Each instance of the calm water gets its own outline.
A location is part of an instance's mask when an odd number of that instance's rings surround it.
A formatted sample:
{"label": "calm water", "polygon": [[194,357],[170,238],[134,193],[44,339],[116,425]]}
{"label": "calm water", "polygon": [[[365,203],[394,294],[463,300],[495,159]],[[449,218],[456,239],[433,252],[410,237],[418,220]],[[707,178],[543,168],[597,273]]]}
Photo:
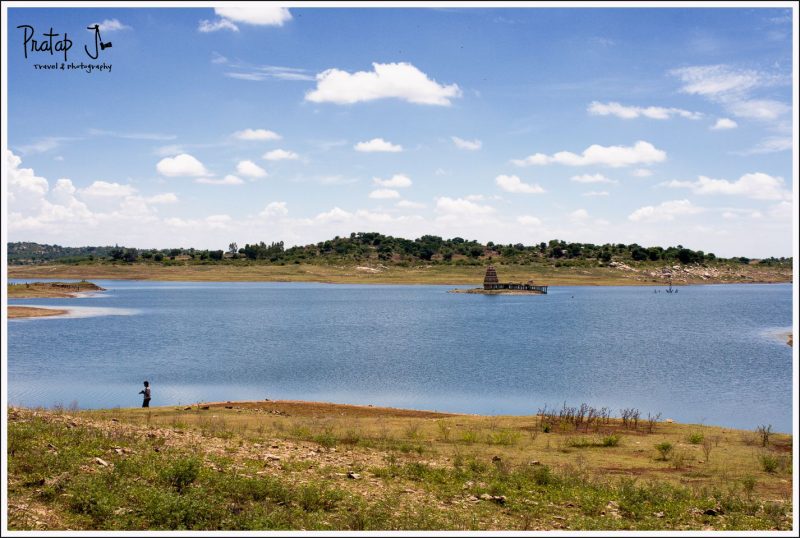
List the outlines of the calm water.
{"label": "calm water", "polygon": [[749,428],[768,423],[780,431],[791,431],[792,354],[784,339],[792,324],[792,285],[725,285],[682,287],[678,294],[654,293],[652,287],[553,287],[547,296],[488,296],[445,293],[453,286],[380,286],[295,283],[180,283],[96,281],[110,291],[91,298],[14,300],[8,303],[77,308],[71,317],[8,322],[8,403],[28,406],[78,403],[80,407],[139,406],[142,380],[152,381],[154,405],[241,399],[303,399],[490,414],[534,414],[540,406],[585,403],[616,409],[631,406],[681,421]]}

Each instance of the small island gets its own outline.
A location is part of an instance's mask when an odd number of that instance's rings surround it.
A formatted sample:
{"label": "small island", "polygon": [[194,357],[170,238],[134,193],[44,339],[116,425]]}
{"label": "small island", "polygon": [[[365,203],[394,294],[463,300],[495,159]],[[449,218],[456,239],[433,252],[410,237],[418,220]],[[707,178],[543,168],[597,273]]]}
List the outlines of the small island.
{"label": "small island", "polygon": [[525,283],[509,282],[500,282],[497,276],[496,269],[492,265],[488,266],[485,274],[483,288],[461,289],[455,289],[450,291],[453,293],[464,293],[494,295],[542,295],[547,294],[548,285],[536,285],[531,279]]}
{"label": "small island", "polygon": [[[41,298],[73,298],[89,292],[105,291],[105,289],[93,283],[83,280],[78,282],[38,282],[18,284],[8,284],[7,289],[8,299]],[[7,311],[8,319],[24,318],[47,317],[67,314],[69,310],[16,305],[9,305]]]}

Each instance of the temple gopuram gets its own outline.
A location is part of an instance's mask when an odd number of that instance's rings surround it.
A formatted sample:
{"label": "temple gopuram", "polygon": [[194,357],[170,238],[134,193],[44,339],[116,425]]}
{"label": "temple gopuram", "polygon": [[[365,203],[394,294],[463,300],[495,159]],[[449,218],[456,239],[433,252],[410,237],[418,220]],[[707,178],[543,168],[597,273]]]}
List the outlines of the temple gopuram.
{"label": "temple gopuram", "polygon": [[488,266],[485,274],[483,290],[508,290],[527,291],[544,294],[547,294],[547,285],[536,285],[530,280],[526,283],[500,282],[497,276],[496,269],[492,266]]}

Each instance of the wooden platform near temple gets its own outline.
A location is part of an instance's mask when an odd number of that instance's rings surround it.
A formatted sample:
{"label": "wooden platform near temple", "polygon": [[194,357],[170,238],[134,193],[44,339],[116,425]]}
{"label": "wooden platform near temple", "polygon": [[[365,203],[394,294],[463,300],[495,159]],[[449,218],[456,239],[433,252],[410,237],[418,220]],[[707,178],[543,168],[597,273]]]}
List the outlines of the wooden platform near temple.
{"label": "wooden platform near temple", "polygon": [[483,288],[465,289],[455,289],[450,291],[457,293],[466,293],[495,295],[504,294],[522,295],[537,294],[547,294],[548,285],[544,285],[536,284],[531,280],[525,283],[513,282],[500,282],[495,269],[493,266],[489,266],[486,271],[483,286]]}

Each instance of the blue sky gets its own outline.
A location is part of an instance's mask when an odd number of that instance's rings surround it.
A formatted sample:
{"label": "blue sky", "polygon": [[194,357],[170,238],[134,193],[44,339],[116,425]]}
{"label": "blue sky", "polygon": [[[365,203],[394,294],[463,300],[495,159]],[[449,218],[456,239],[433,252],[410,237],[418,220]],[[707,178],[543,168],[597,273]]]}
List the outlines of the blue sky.
{"label": "blue sky", "polygon": [[[425,234],[531,244],[556,238],[569,241],[682,245],[726,256],[790,256],[792,252],[792,89],[792,10],[776,8],[714,9],[306,9],[251,6],[247,8],[8,9],[8,136],[5,162],[9,241],[28,240],[66,245],[121,244],[142,248],[178,246],[225,249],[230,242],[278,241],[299,245],[357,231],[375,231],[412,238]],[[50,28],[74,40],[66,62],[111,63],[111,72],[37,71],[33,64],[57,63],[59,55],[23,51],[23,23],[34,27],[39,37]],[[114,44],[93,61],[82,51],[93,35],[83,28],[100,22],[102,40]]]}

